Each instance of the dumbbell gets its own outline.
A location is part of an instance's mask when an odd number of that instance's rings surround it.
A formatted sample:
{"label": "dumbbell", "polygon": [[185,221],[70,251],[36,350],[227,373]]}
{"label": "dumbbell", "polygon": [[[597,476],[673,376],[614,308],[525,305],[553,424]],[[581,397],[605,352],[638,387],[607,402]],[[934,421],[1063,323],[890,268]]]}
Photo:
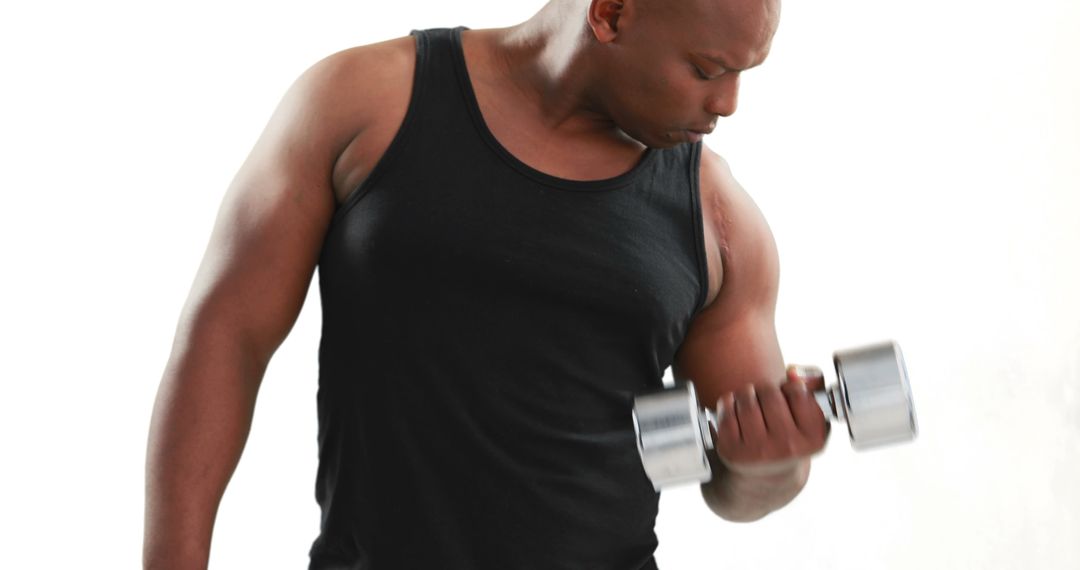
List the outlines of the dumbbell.
{"label": "dumbbell", "polygon": [[[827,420],[846,422],[852,445],[857,451],[915,439],[918,429],[905,363],[899,345],[891,340],[874,345],[834,352],[833,359],[838,380],[836,384],[813,393]],[[638,448],[645,471],[657,491],[676,484],[709,481],[712,475],[706,452],[713,448],[711,429],[719,423],[716,413],[700,407],[692,381],[662,390],[638,395],[634,400],[633,419]]]}

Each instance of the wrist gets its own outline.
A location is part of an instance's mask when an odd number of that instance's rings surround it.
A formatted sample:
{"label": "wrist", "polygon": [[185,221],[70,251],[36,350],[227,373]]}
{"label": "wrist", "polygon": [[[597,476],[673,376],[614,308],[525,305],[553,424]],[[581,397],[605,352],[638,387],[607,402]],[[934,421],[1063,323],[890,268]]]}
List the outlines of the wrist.
{"label": "wrist", "polygon": [[743,469],[734,470],[713,456],[713,479],[701,487],[702,495],[710,509],[720,517],[733,522],[750,522],[758,520],[789,503],[805,486],[808,480],[810,459],[806,458],[791,465],[771,465],[767,468]]}
{"label": "wrist", "polygon": [[772,463],[746,464],[730,464],[722,460],[716,462],[721,468],[721,476],[757,481],[763,483],[772,483],[779,484],[789,481],[798,481],[805,482],[809,474],[810,458],[801,458],[788,461]]}

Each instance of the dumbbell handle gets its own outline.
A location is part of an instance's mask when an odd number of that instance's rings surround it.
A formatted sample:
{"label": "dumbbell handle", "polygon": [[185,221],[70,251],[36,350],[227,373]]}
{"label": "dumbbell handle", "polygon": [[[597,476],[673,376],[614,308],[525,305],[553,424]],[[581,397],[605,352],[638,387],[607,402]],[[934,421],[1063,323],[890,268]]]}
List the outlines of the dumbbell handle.
{"label": "dumbbell handle", "polygon": [[[839,395],[839,386],[834,386],[823,390],[817,390],[813,392],[814,400],[822,410],[826,421],[845,421],[843,414],[843,407],[836,406],[836,399]],[[718,430],[718,426],[722,419],[723,409],[704,408],[702,412],[702,418],[714,431]],[[712,438],[707,429],[703,429],[703,441],[707,449],[714,449]]]}

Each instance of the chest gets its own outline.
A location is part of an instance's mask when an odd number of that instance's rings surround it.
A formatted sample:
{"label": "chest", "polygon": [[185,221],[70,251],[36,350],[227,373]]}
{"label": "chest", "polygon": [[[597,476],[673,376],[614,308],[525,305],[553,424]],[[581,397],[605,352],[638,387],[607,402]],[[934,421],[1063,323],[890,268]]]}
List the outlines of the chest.
{"label": "chest", "polygon": [[431,185],[390,185],[374,188],[350,213],[333,238],[342,253],[334,270],[348,272],[347,282],[360,283],[374,295],[389,294],[379,288],[393,288],[396,296],[407,290],[415,301],[440,312],[459,311],[479,319],[541,321],[558,310],[589,317],[581,322],[616,323],[636,331],[665,330],[685,320],[695,307],[700,294],[697,262],[692,249],[681,239],[679,227],[651,219],[640,210],[611,204],[600,195],[570,194],[496,184],[459,186],[445,180]]}

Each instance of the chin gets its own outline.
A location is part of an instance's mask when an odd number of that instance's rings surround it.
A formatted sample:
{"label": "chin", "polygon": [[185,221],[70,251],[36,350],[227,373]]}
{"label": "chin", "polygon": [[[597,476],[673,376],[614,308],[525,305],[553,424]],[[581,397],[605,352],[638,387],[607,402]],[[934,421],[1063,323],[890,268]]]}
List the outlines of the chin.
{"label": "chin", "polygon": [[654,136],[647,133],[624,131],[624,134],[651,149],[665,149],[675,147],[687,141],[675,136],[677,133],[669,132]]}
{"label": "chin", "polygon": [[676,147],[685,143],[691,142],[690,132],[667,123],[667,121],[642,120],[638,121],[627,121],[622,124],[615,124],[620,132],[625,136],[651,149],[667,149]]}

